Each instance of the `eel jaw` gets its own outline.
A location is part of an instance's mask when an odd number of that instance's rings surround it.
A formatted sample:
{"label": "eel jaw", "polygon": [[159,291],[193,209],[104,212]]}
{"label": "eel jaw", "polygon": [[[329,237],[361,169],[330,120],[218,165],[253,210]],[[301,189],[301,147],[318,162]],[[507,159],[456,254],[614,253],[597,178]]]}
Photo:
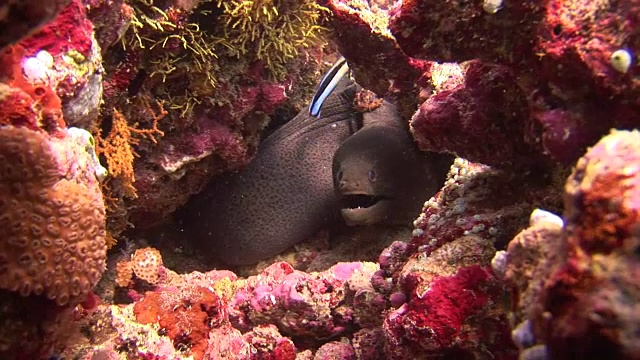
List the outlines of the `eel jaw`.
{"label": "eel jaw", "polygon": [[366,225],[371,225],[380,222],[382,219],[381,215],[384,211],[385,204],[391,200],[389,197],[379,196],[363,193],[352,193],[350,194],[342,194],[341,201],[341,214],[347,225],[351,226]]}

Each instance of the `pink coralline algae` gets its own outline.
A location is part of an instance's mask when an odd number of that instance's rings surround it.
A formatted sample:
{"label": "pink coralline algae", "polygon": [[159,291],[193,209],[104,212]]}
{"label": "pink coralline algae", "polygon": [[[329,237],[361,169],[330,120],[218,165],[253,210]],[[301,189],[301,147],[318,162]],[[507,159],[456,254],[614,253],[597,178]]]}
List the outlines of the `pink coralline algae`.
{"label": "pink coralline algae", "polygon": [[[336,28],[340,53],[348,59],[350,67],[360,85],[380,95],[402,92],[415,93],[415,81],[432,66],[429,62],[410,58],[399,48],[388,29],[383,9],[371,8],[363,1],[326,1],[318,1],[333,12],[332,26]],[[406,96],[403,100],[409,100]]]}
{"label": "pink coralline algae", "polygon": [[384,327],[386,339],[386,353],[390,359],[412,359],[430,355],[479,358],[485,350],[499,358],[512,358],[515,353],[515,348],[508,335],[508,328],[505,323],[506,315],[498,300],[504,295],[504,290],[500,282],[495,278],[488,265],[495,250],[480,237],[471,236],[461,238],[445,245],[434,251],[428,258],[418,252],[406,262],[399,281],[401,287],[408,295],[408,301],[398,309],[390,312],[385,318]]}
{"label": "pink coralline algae", "polygon": [[[422,149],[434,151],[451,151],[462,156],[467,160],[502,167],[525,164],[530,166],[542,160],[535,155],[535,144],[511,140],[517,137],[522,138],[526,125],[524,121],[528,115],[526,111],[527,102],[525,94],[518,87],[515,77],[507,67],[485,63],[475,60],[462,64],[464,83],[450,90],[441,91],[427,99],[420,107],[411,120],[411,126],[416,140]],[[491,141],[483,141],[489,137]]]}
{"label": "pink coralline algae", "polygon": [[[494,14],[483,9],[483,1],[477,0],[461,6],[455,1],[407,0],[384,11],[359,1],[335,0],[327,2],[334,15],[335,40],[355,72],[356,79],[366,87],[405,76],[405,81],[417,86],[420,91],[387,92],[398,98],[405,114],[411,114],[423,99],[414,97],[418,93],[428,98],[413,119],[414,134],[425,150],[449,151],[468,159],[504,168],[537,167],[541,157],[569,165],[612,127],[632,128],[638,125],[640,83],[637,79],[640,69],[632,60],[640,51],[640,45],[636,30],[640,9],[632,2],[616,3],[593,1],[504,2]],[[434,61],[482,64],[479,74],[468,68],[464,84],[451,90],[429,94],[433,87],[429,80]],[[354,41],[345,34],[348,28],[350,34],[367,33],[356,41],[367,55],[359,56],[352,53]],[[398,59],[399,66],[382,66],[379,59]],[[620,68],[617,53],[628,57],[627,64]],[[428,64],[410,72],[404,64]]]}
{"label": "pink coralline algae", "polygon": [[622,359],[637,359],[639,351],[636,327],[640,320],[634,305],[638,303],[637,278],[639,273],[637,250],[640,240],[637,230],[640,219],[638,164],[640,159],[640,133],[636,131],[617,131],[613,130],[582,157],[566,183],[564,220],[552,215],[532,217],[532,226],[513,240],[506,252],[500,253],[493,260],[495,270],[513,287],[515,306],[514,322],[519,323],[513,338],[519,342],[524,354],[543,352],[552,358],[573,359],[585,359],[595,357],[614,357]]}
{"label": "pink coralline algae", "polygon": [[517,350],[509,335],[510,330],[506,322],[508,308],[499,300],[507,295],[502,282],[494,276],[489,265],[495,252],[494,245],[503,246],[525,225],[523,217],[531,211],[533,203],[543,203],[552,208],[558,208],[557,193],[554,188],[539,182],[535,178],[525,177],[517,181],[510,175],[460,159],[456,159],[443,189],[424,205],[423,212],[414,223],[415,230],[408,244],[397,242],[382,252],[379,261],[381,268],[371,279],[372,286],[381,293],[386,294],[393,309],[384,317],[385,353],[391,359],[407,359],[430,355],[481,358],[485,350],[500,358],[515,358]]}
{"label": "pink coralline algae", "polygon": [[325,272],[314,275],[294,270],[288,263],[280,262],[270,266],[257,276],[249,277],[245,287],[238,289],[233,305],[236,311],[230,315],[233,324],[240,329],[249,329],[258,324],[277,324],[283,333],[288,335],[309,337],[314,340],[342,334],[358,320],[350,311],[344,312],[341,306],[351,291],[347,284],[348,280],[359,273],[373,273],[378,267],[357,263],[340,263]]}

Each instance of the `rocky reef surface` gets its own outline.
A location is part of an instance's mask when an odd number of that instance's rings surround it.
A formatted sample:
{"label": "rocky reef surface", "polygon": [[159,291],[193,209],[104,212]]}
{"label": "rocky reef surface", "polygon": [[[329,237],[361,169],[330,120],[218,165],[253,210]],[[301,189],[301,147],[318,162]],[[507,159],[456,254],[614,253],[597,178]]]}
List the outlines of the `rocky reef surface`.
{"label": "rocky reef surface", "polygon": [[[639,339],[640,153],[640,5],[639,1],[349,0],[218,1],[214,0],[69,0],[65,1],[8,1],[0,6],[0,312],[0,358],[15,359],[303,359],[579,359],[593,358],[640,359]],[[425,203],[411,230],[366,243],[372,232],[364,232],[341,244],[328,244],[323,233],[288,253],[249,269],[212,270],[182,236],[149,229],[162,223],[219,173],[241,169],[253,156],[264,132],[306,107],[321,74],[335,57],[336,50],[345,57],[358,84],[398,104],[420,149],[457,154],[442,190]]]}

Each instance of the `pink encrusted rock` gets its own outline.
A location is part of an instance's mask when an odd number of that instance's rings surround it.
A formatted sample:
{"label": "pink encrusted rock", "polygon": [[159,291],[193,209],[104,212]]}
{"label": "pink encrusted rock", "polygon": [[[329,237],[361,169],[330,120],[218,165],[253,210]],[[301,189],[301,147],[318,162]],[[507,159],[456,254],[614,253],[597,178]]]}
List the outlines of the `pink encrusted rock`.
{"label": "pink encrusted rock", "polygon": [[431,199],[426,202],[421,214],[414,222],[415,230],[406,253],[411,254],[418,249],[427,253],[445,243],[466,235],[477,235],[493,241],[498,247],[506,245],[515,234],[526,226],[528,214],[533,210],[533,203],[544,204],[551,209],[558,209],[560,205],[558,189],[539,184],[535,176],[531,178],[505,174],[482,165],[475,164],[459,158],[455,160],[443,189]]}
{"label": "pink encrusted rock", "polygon": [[411,359],[432,354],[443,356],[476,357],[488,348],[495,357],[513,358],[516,352],[515,347],[509,337],[509,331],[506,321],[506,310],[501,307],[499,299],[505,295],[505,291],[488,266],[495,251],[490,243],[478,236],[467,236],[446,244],[434,251],[427,257],[418,252],[408,260],[398,281],[408,297],[408,301],[396,310],[392,310],[386,317],[383,328],[386,340],[385,352],[389,359]]}
{"label": "pink encrusted rock", "polygon": [[251,347],[244,338],[241,332],[230,325],[227,324],[216,329],[212,329],[209,335],[208,346],[205,352],[205,359],[217,359],[242,360],[250,359]]}
{"label": "pink encrusted rock", "polygon": [[384,343],[385,345],[384,333],[381,327],[377,327],[373,328],[368,328],[362,329],[353,334],[352,345],[356,353],[356,358],[360,360],[372,360],[383,359],[385,358],[384,351]]}
{"label": "pink encrusted rock", "polygon": [[260,325],[255,327],[244,335],[245,341],[250,345],[251,351],[251,359],[270,360],[296,360],[296,348],[291,339],[282,336],[275,325]]}
{"label": "pink encrusted rock", "polygon": [[103,54],[107,52],[110,47],[116,45],[130,26],[133,18],[134,12],[132,7],[123,0],[83,0],[86,6],[88,15],[94,26],[95,36],[101,47]]}
{"label": "pink encrusted rock", "polygon": [[326,343],[319,348],[315,353],[314,360],[356,360],[356,354],[353,347],[350,344],[342,342],[334,341]]}
{"label": "pink encrusted rock", "polygon": [[459,62],[476,59],[491,61],[518,63],[531,55],[529,42],[535,32],[536,19],[540,19],[544,13],[540,2],[514,1],[504,1],[500,9],[494,15],[483,11],[483,0],[466,2],[464,6],[452,1],[424,0],[405,0],[391,18],[389,27],[401,48],[410,56],[443,62],[455,61]]}
{"label": "pink encrusted rock", "polygon": [[[357,0],[326,1],[335,16],[331,25],[339,36],[334,39],[363,86],[372,88],[380,94],[393,92],[404,115],[415,113],[415,105],[427,99],[416,116],[416,136],[424,149],[456,151],[462,157],[496,166],[536,167],[542,157],[568,166],[611,128],[629,129],[640,126],[640,67],[634,62],[618,71],[612,57],[619,50],[633,60],[640,51],[640,39],[635,35],[640,9],[633,1],[618,4],[583,0],[538,2],[506,1],[495,11],[486,11],[481,0],[471,1],[462,6],[453,1],[409,0],[387,9],[377,5],[368,6]],[[473,60],[486,63],[488,73],[480,76],[488,81],[474,93],[463,90],[472,79],[464,77],[466,85],[450,92],[438,90],[433,82],[434,62],[464,62]],[[497,69],[510,75],[506,78],[494,75]],[[394,83],[388,90],[381,84]],[[503,92],[488,93],[502,88]],[[402,90],[394,94],[393,87]]]}
{"label": "pink encrusted rock", "polygon": [[[9,74],[13,79],[12,83],[29,93],[29,86],[36,88],[34,102],[40,100],[43,107],[51,106],[54,102],[60,103],[66,125],[91,129],[95,126],[102,97],[102,58],[100,54],[100,48],[93,35],[93,26],[87,18],[82,1],[73,0],[63,8],[55,18],[39,30],[34,32],[7,50],[23,57],[12,61],[21,63],[12,65],[5,64],[2,73],[9,73],[14,65],[21,69],[20,73]],[[56,99],[37,99],[47,97]]]}
{"label": "pink encrusted rock", "polygon": [[0,6],[0,46],[0,50],[6,46],[19,41],[22,38],[28,36],[54,18],[69,2],[69,0],[23,0],[19,1],[4,1]]}
{"label": "pink encrusted rock", "polygon": [[638,284],[640,269],[637,253],[640,242],[638,227],[640,223],[640,184],[638,173],[640,135],[638,131],[614,131],[591,149],[579,160],[565,187],[565,205],[564,220],[554,215],[538,211],[532,214],[531,226],[513,239],[506,251],[498,254],[493,261],[494,269],[512,287],[514,299],[514,339],[526,353],[543,351],[553,358],[588,359],[598,357],[614,357],[622,359],[636,359],[640,349],[636,328],[640,318],[636,305],[640,299]]}
{"label": "pink encrusted rock", "polygon": [[431,67],[431,63],[408,57],[400,48],[387,28],[389,15],[388,11],[377,6],[369,6],[367,2],[346,0],[324,0],[319,2],[333,13],[331,25],[336,31],[336,40],[341,54],[347,58],[356,80],[362,86],[380,95],[389,93],[394,94],[401,92],[411,93],[415,92],[414,84],[422,74]]}
{"label": "pink encrusted rock", "polygon": [[537,155],[535,144],[528,144],[525,140],[526,131],[527,105],[526,96],[520,89],[513,74],[507,67],[489,64],[478,61],[471,61],[462,65],[464,73],[464,83],[450,90],[442,91],[427,99],[414,115],[410,123],[413,134],[421,149],[439,152],[451,152],[468,160],[498,167],[509,168],[516,166],[530,166],[542,161]]}
{"label": "pink encrusted rock", "polygon": [[[637,35],[638,18],[640,20],[640,6],[634,1],[624,2],[620,4],[602,1],[576,0],[569,1],[553,0],[545,3],[544,16],[538,27],[535,48],[536,55],[540,58],[542,74],[567,97],[574,100],[586,94],[595,95],[609,105],[625,100],[633,104],[637,112],[640,105],[640,84],[637,80],[640,75],[640,68],[635,62],[626,73],[615,70],[611,60],[612,53],[623,48],[635,56],[640,53],[640,39]],[[620,121],[618,115],[609,120]]]}
{"label": "pink encrusted rock", "polygon": [[313,338],[322,338],[341,334],[354,320],[349,316],[334,316],[335,311],[342,313],[337,309],[345,299],[346,287],[349,280],[364,273],[372,273],[378,268],[373,266],[364,266],[360,263],[348,264],[339,264],[328,270],[317,274],[309,274],[295,270],[288,263],[280,262],[270,266],[257,276],[248,277],[246,285],[236,291],[230,316],[233,324],[240,329],[249,329],[260,324],[276,324],[284,334]]}

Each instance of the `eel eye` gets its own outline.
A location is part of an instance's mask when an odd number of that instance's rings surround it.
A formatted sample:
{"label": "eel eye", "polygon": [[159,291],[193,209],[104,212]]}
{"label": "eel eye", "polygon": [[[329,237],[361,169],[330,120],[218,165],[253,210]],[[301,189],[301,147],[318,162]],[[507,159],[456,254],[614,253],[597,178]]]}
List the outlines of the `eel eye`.
{"label": "eel eye", "polygon": [[374,169],[371,169],[368,173],[368,178],[370,182],[375,182],[377,177],[377,175]]}

